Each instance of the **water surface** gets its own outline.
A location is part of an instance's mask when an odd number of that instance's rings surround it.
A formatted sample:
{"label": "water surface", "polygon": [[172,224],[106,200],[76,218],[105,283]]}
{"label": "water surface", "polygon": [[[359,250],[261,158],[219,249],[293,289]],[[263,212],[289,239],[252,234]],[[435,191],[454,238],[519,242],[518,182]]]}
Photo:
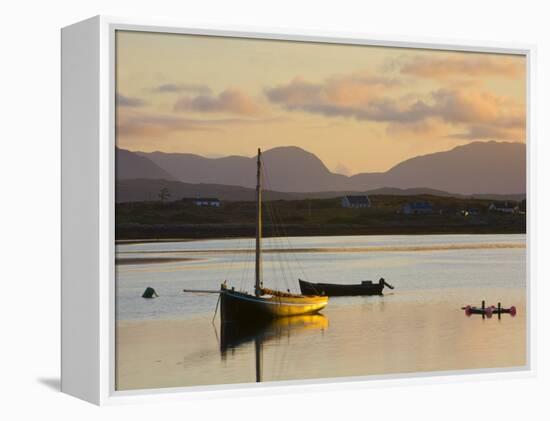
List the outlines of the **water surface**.
{"label": "water surface", "polygon": [[[252,382],[256,380],[256,361],[261,350],[261,381],[317,378],[440,370],[521,366],[525,364],[525,317],[526,255],[524,235],[436,235],[430,236],[377,236],[277,238],[264,240],[264,282],[267,287],[298,291],[297,278],[318,282],[351,283],[383,277],[397,288],[380,297],[351,297],[331,298],[322,316],[293,319],[251,331],[222,331],[219,322],[211,323],[218,296],[210,294],[185,294],[183,288],[217,289],[223,280],[241,290],[252,291],[254,271],[253,239],[237,239],[125,244],[117,246],[117,382],[118,389]],[[491,304],[515,305],[519,310],[516,319],[506,315],[501,318],[466,317],[459,307],[468,304],[478,304],[482,298]],[[148,285],[154,287],[161,297],[150,300],[141,299],[141,294]]]}

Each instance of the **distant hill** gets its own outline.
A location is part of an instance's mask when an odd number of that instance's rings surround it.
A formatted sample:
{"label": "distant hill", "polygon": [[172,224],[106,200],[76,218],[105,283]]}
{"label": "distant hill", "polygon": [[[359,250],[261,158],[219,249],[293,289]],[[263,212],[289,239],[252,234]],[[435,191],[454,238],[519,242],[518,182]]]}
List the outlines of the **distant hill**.
{"label": "distant hill", "polygon": [[388,187],[408,188],[427,187],[438,190],[462,194],[497,194],[526,193],[526,148],[523,143],[493,142],[476,142],[455,148],[449,151],[434,153],[409,159],[395,166],[385,173],[367,173],[355,175],[350,178],[352,188],[361,188],[367,185],[371,188]]}
{"label": "distant hill", "polygon": [[[203,197],[215,197],[223,201],[255,201],[255,189],[237,186],[231,186],[215,184],[197,184],[185,183],[169,180],[133,179],[131,180],[117,180],[116,187],[116,203],[127,202],[150,201],[158,200],[158,194],[162,188],[167,188],[170,193],[170,201],[177,200],[184,198]],[[519,201],[525,198],[525,194],[495,195],[459,195],[437,190],[421,188],[409,189],[383,188],[364,192],[352,191],[332,191],[307,193],[295,192],[280,192],[269,190],[263,192],[263,200],[291,200],[314,199],[324,199],[337,198],[347,194],[358,194],[400,196],[426,196],[455,197],[494,200],[514,200]]]}
{"label": "distant hill", "polygon": [[[331,173],[321,160],[314,155],[298,147],[278,147],[262,153],[265,175],[264,181],[266,189],[291,192],[308,192],[347,189],[348,177],[342,175]],[[255,187],[256,157],[231,156],[220,158],[206,158],[198,155],[190,154],[156,152],[150,153],[138,152],[139,156],[147,158],[172,174],[180,181],[188,183],[222,184],[247,187],[251,188]]]}
{"label": "distant hill", "polygon": [[[520,195],[526,192],[526,149],[524,143],[492,142],[475,142],[446,151],[416,157],[402,162],[386,172],[357,174],[350,177],[333,173],[315,155],[297,147],[280,147],[265,151],[262,155],[266,173],[265,188],[273,191],[294,193],[370,191],[378,189],[423,189],[439,191],[454,195]],[[134,161],[117,159],[117,170],[127,162],[133,165],[130,169],[121,168],[122,179],[136,178],[177,180],[189,184],[209,184],[255,188],[255,157],[231,156],[220,158],[207,158],[192,154],[154,152],[150,153],[124,151],[156,165],[155,171],[143,162],[139,165]],[[159,169],[167,173],[164,177],[160,176]]]}
{"label": "distant hill", "polygon": [[177,180],[174,176],[167,171],[156,164],[146,157],[140,155],[120,148],[116,148],[115,160],[116,176],[116,180],[135,179],[141,178],[146,179],[154,179]]}

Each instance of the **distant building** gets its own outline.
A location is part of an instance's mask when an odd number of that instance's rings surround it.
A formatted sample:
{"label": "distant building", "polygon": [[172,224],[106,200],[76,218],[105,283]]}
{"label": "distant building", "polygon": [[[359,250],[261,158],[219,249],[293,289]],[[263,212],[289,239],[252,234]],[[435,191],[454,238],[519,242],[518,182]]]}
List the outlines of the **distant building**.
{"label": "distant building", "polygon": [[366,195],[347,195],[342,198],[341,203],[342,207],[347,208],[370,208],[371,204],[369,197]]}
{"label": "distant building", "polygon": [[491,211],[503,213],[514,213],[518,212],[519,208],[517,204],[514,202],[505,201],[503,202],[492,202],[489,207],[488,209]]}
{"label": "distant building", "polygon": [[197,206],[202,207],[220,207],[221,203],[219,199],[215,198],[194,198],[190,200],[192,201],[191,202]]}
{"label": "distant building", "polygon": [[430,202],[410,202],[403,206],[402,211],[403,214],[430,214],[433,212],[433,208]]}

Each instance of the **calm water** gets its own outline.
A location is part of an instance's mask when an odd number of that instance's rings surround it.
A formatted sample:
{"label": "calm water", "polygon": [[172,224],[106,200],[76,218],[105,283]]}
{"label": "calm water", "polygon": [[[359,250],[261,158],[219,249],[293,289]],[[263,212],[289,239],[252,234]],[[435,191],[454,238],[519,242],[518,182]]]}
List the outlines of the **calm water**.
{"label": "calm water", "polygon": [[[365,236],[343,237],[305,237],[264,239],[264,284],[268,287],[298,291],[297,277],[314,282],[357,283],[361,280],[377,280],[381,277],[396,287],[394,295],[384,299],[399,300],[403,298],[425,302],[427,291],[437,291],[478,288],[501,288],[524,289],[526,277],[524,235],[450,235],[446,236]],[[253,239],[229,239],[223,240],[130,244],[117,246],[117,257],[130,264],[117,265],[117,316],[119,320],[137,319],[184,318],[193,315],[213,313],[218,295],[183,294],[182,289],[218,289],[223,279],[240,290],[252,290],[254,271]],[[162,298],[153,300],[143,300],[140,295],[147,286],[153,286]],[[340,298],[331,300],[331,305],[365,302],[365,298]],[[159,264],[153,259],[183,259]],[[146,263],[138,264],[142,258]],[[269,251],[284,250],[279,253]]]}
{"label": "calm water", "polygon": [[[524,235],[440,235],[434,236],[378,236],[282,238],[264,240],[264,284],[268,287],[298,291],[297,278],[318,282],[351,283],[383,277],[396,288],[381,297],[331,298],[322,316],[286,320],[252,331],[226,330],[211,322],[218,296],[213,294],[190,294],[181,292],[184,288],[217,289],[223,280],[241,290],[252,290],[254,272],[253,240],[239,239],[125,244],[117,246],[117,352],[117,385],[121,389],[250,382],[255,381],[258,350],[261,350],[261,380],[281,380],[456,369],[517,366],[525,364],[525,314],[526,252]],[[506,315],[501,319],[466,318],[460,308],[464,304],[479,304],[482,298],[490,304],[517,305],[519,312],[516,318]],[[154,287],[161,297],[151,300],[142,299],[141,294],[148,285]]]}

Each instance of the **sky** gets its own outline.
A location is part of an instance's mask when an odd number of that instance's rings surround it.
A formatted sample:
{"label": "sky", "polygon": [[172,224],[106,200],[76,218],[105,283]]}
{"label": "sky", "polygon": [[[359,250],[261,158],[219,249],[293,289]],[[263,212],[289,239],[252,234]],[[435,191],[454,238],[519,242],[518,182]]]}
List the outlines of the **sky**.
{"label": "sky", "polygon": [[525,142],[526,88],[526,61],[524,56],[495,54],[283,41],[126,31],[118,31],[116,43],[117,146],[134,151],[157,151],[193,153],[209,157],[233,155],[254,156],[258,147],[265,150],[280,146],[298,146],[318,156],[331,171],[348,175],[364,172],[386,171],[403,160],[416,156],[445,150],[475,141],[502,141]]}

